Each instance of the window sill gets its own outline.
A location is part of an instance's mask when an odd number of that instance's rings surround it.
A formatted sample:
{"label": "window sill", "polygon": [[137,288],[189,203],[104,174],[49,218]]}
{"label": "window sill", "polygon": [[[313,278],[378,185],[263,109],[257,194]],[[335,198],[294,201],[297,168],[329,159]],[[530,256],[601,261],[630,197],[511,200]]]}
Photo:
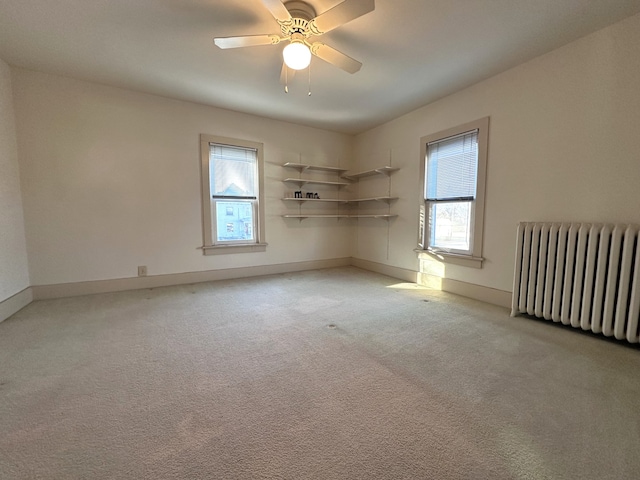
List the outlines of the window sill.
{"label": "window sill", "polygon": [[445,263],[480,269],[482,266],[484,258],[480,257],[474,257],[470,255],[457,254],[440,251],[417,249],[413,250],[417,253],[419,258],[424,258],[429,257]]}
{"label": "window sill", "polygon": [[228,245],[223,245],[205,246],[201,247],[204,255],[234,254],[239,253],[266,252],[267,243],[256,243],[254,244],[250,244],[242,245],[238,244]]}

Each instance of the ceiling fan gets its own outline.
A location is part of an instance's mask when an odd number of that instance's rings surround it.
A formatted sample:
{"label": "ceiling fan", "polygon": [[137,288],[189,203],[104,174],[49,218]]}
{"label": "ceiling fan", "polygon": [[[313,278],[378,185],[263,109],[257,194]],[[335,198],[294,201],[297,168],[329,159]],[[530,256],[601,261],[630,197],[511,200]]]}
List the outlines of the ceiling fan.
{"label": "ceiling fan", "polygon": [[215,38],[214,42],[219,48],[224,49],[263,45],[274,45],[283,42],[290,42],[283,51],[284,59],[281,76],[282,83],[297,70],[302,70],[308,66],[313,55],[351,74],[355,73],[360,70],[362,63],[323,43],[310,40],[374,10],[375,6],[375,0],[345,0],[322,14],[316,15],[315,9],[306,1],[292,0],[285,3],[280,0],[262,0],[262,2],[275,18],[281,28],[282,35],[270,34]]}

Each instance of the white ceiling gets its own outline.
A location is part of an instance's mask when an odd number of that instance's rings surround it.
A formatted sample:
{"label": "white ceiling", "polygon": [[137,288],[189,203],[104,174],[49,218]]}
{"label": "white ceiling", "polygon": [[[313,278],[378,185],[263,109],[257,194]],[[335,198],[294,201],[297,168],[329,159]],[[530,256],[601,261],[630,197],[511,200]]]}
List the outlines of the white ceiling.
{"label": "white ceiling", "polygon": [[[376,0],[376,10],[324,35],[321,40],[365,64],[358,73],[351,75],[314,57],[311,68],[311,97],[307,95],[308,75],[300,72],[291,83],[288,95],[279,83],[282,44],[227,50],[218,49],[212,42],[213,37],[279,33],[279,26],[260,0],[0,0],[0,58],[11,65],[82,79],[346,133],[359,133],[639,12],[640,0]],[[318,14],[338,4],[341,0],[308,0]]]}

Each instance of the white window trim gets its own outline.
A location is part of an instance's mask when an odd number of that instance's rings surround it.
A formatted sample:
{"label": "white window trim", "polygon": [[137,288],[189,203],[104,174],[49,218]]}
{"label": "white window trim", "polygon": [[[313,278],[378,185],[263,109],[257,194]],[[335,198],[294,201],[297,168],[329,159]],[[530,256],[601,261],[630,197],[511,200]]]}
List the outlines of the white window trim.
{"label": "white window trim", "polygon": [[423,240],[423,244],[416,251],[421,258],[425,255],[432,257],[444,262],[459,265],[475,268],[481,268],[484,258],[482,257],[483,245],[484,212],[486,179],[486,170],[488,151],[488,140],[489,116],[474,121],[425,136],[420,139],[420,201],[421,209],[425,207],[426,202],[424,197],[425,187],[425,175],[427,148],[427,144],[474,130],[478,130],[478,163],[476,197],[473,206],[474,222],[472,236],[472,250],[470,255],[450,252],[431,248],[427,246],[426,232],[428,219],[428,212],[424,211],[425,215],[424,231],[419,232],[419,236]]}
{"label": "white window trim", "polygon": [[[245,140],[211,135],[201,134],[200,139],[201,167],[201,176],[202,184],[201,189],[202,207],[203,241],[202,251],[204,255],[230,254],[235,253],[262,252],[266,251],[265,232],[264,181],[264,171],[263,144]],[[214,245],[212,231],[212,217],[210,191],[209,159],[211,142],[212,143],[248,148],[256,150],[258,167],[258,202],[257,223],[255,231],[256,238],[255,242],[243,244],[237,243],[222,244]]]}

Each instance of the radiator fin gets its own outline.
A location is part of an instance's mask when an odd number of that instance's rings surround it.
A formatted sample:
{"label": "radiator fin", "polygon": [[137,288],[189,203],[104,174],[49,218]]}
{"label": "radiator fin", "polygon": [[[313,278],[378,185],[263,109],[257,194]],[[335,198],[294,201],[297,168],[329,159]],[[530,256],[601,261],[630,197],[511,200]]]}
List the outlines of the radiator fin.
{"label": "radiator fin", "polygon": [[512,315],[526,314],[634,343],[640,342],[640,276],[639,227],[634,225],[602,225],[596,224],[523,222],[518,225],[512,305]]}

